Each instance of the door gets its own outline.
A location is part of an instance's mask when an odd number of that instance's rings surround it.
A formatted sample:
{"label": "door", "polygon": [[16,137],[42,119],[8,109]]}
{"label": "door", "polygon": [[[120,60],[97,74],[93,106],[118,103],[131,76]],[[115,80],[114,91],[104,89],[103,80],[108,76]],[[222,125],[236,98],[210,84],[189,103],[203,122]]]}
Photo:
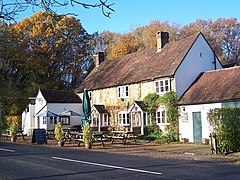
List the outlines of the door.
{"label": "door", "polygon": [[201,116],[201,112],[193,112],[192,116],[193,114],[193,139],[195,143],[201,143],[202,135],[202,125]]}

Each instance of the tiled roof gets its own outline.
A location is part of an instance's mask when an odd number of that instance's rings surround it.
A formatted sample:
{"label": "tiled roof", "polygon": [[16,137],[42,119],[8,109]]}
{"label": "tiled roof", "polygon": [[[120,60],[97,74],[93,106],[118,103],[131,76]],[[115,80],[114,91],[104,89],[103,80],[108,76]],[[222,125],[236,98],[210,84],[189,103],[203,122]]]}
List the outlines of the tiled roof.
{"label": "tiled roof", "polygon": [[78,95],[76,93],[67,91],[51,90],[41,90],[41,92],[43,96],[48,103],[81,103],[82,101]]}
{"label": "tiled roof", "polygon": [[201,74],[199,77],[185,93],[181,98],[179,104],[183,105],[192,104],[214,103],[215,102],[224,102],[231,101],[240,100],[240,67],[231,67],[233,68],[220,69],[222,70],[209,71]]}
{"label": "tiled roof", "polygon": [[146,111],[146,108],[142,101],[133,101],[144,111]]}
{"label": "tiled roof", "polygon": [[199,33],[179,42],[169,43],[165,45],[163,49],[158,53],[156,48],[145,50],[129,54],[115,59],[110,61],[105,61],[98,66],[93,69],[80,86],[75,92],[83,92],[84,88],[91,90],[101,89],[140,82],[162,77],[172,76],[175,72],[196,39],[201,33]]}
{"label": "tiled roof", "polygon": [[108,113],[104,106],[105,105],[94,105],[94,106],[99,113]]}

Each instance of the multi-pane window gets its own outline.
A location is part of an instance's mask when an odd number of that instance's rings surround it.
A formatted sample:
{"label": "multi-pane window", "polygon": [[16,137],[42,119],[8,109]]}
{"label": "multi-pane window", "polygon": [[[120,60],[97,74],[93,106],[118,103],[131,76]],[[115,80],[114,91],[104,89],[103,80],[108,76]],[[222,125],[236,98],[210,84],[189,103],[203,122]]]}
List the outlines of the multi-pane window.
{"label": "multi-pane window", "polygon": [[129,125],[130,124],[129,115],[127,112],[123,111],[121,112],[119,112],[118,115],[118,121],[119,125]]}
{"label": "multi-pane window", "polygon": [[70,117],[66,116],[64,116],[60,118],[60,122],[64,125],[69,125],[70,123]]}
{"label": "multi-pane window", "polygon": [[47,117],[43,117],[43,124],[47,124]]}
{"label": "multi-pane window", "polygon": [[117,91],[118,95],[118,98],[127,98],[129,95],[129,86],[125,85],[127,86],[120,86],[117,88],[118,92]]}
{"label": "multi-pane window", "polygon": [[157,124],[166,124],[167,122],[166,110],[158,110],[156,113],[156,118]]}
{"label": "multi-pane window", "polygon": [[98,126],[99,118],[96,116],[92,118],[92,126]]}
{"label": "multi-pane window", "polygon": [[164,80],[159,80],[155,81],[155,91],[158,95],[159,94],[170,91],[170,83],[168,79]]}
{"label": "multi-pane window", "polygon": [[57,124],[57,117],[50,117],[50,124]]}
{"label": "multi-pane window", "polygon": [[102,120],[101,125],[103,126],[107,126],[108,124],[108,114],[102,114]]}

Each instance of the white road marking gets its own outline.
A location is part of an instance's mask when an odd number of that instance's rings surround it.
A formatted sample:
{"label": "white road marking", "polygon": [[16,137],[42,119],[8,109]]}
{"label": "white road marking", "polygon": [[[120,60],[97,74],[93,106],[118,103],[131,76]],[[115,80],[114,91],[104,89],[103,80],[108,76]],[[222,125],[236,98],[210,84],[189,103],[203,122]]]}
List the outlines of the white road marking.
{"label": "white road marking", "polygon": [[1,151],[14,152],[16,151],[14,150],[7,149],[1,148],[0,148],[0,152]]}
{"label": "white road marking", "polygon": [[63,158],[59,157],[51,157],[54,159],[65,161],[80,163],[85,164],[97,166],[112,168],[125,170],[129,171],[133,171],[143,173],[153,174],[157,175],[161,175],[163,173],[158,172],[148,171],[146,170],[136,169],[124,167],[111,165],[103,164],[95,163],[91,162],[83,161],[76,160]]}

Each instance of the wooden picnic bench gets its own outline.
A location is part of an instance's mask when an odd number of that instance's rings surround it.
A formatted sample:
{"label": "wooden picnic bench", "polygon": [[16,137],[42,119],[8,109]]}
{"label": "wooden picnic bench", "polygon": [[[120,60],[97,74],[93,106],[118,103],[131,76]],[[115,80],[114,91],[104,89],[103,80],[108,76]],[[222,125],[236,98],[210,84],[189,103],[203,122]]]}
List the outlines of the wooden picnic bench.
{"label": "wooden picnic bench", "polygon": [[112,131],[112,135],[107,137],[111,140],[112,144],[114,141],[114,140],[119,139],[121,139],[125,145],[128,139],[129,140],[133,140],[136,144],[136,136],[134,136],[134,132],[132,131]]}
{"label": "wooden picnic bench", "polygon": [[[93,132],[93,136],[92,143],[97,142],[101,142],[102,146],[104,146],[104,141],[108,140],[105,138],[104,139],[103,133],[99,132]],[[75,142],[76,144],[77,142],[79,147],[81,143],[84,142],[83,137],[83,133],[81,132],[75,132],[74,134],[73,132],[74,138],[72,135],[72,138]]]}
{"label": "wooden picnic bench", "polygon": [[[23,140],[25,140],[25,136],[27,136],[27,134],[25,134],[24,135],[23,130],[17,130],[17,137],[22,137]],[[10,133],[9,129],[8,131],[7,129],[5,134],[4,132],[2,135],[5,139],[6,140],[8,140],[8,138],[11,138]]]}

